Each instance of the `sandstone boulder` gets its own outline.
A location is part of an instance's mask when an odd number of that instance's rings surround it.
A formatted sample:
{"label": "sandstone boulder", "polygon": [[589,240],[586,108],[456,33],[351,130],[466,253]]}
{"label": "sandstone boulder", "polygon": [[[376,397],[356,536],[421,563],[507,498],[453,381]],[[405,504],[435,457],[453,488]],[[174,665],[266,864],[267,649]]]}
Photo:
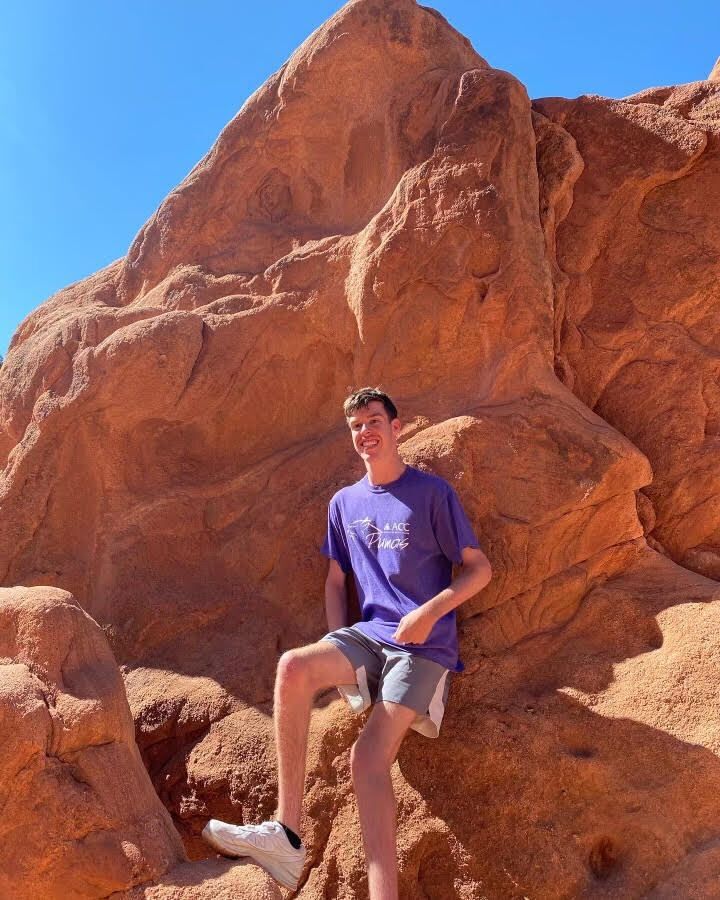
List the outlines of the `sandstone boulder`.
{"label": "sandstone boulder", "polygon": [[652,544],[686,567],[715,579],[720,578],[720,478],[717,461],[720,444],[720,379],[715,298],[720,269],[717,250],[720,240],[720,85],[711,81],[645,91],[618,101],[592,96],[569,100],[553,98],[534,102],[541,146],[546,145],[539,158],[548,247],[554,275],[556,371],[567,386],[589,407],[624,434],[648,457],[654,477],[642,490],[653,509]]}
{"label": "sandstone boulder", "polygon": [[133,725],[120,673],[101,629],[67,592],[52,587],[0,589],[0,821],[0,896],[20,900],[75,900],[95,898],[150,880],[186,857],[169,815],[154,792],[136,746]]}

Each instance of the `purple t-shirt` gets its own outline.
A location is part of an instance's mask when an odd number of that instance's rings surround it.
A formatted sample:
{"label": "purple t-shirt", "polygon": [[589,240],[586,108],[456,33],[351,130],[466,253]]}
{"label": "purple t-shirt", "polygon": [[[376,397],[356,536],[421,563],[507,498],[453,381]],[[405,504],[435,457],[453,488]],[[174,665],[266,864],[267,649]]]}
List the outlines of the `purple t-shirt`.
{"label": "purple t-shirt", "polygon": [[328,530],[322,549],[323,555],[336,560],[345,573],[354,572],[362,618],[355,626],[368,636],[431,659],[454,671],[461,671],[465,668],[458,655],[456,613],[453,609],[439,619],[423,645],[401,645],[392,639],[401,617],[448,587],[452,579],[452,563],[462,563],[461,550],[466,547],[480,548],[477,539],[452,486],[442,478],[407,465],[402,475],[394,481],[383,485],[372,485],[367,476],[335,493],[328,506]]}

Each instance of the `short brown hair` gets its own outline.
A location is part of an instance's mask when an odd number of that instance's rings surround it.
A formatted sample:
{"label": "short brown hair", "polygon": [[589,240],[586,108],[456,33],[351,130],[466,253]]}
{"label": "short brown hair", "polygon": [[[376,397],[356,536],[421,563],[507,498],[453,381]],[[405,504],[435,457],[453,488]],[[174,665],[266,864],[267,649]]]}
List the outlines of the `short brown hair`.
{"label": "short brown hair", "polygon": [[383,405],[388,415],[389,421],[398,418],[397,408],[389,396],[379,388],[363,387],[349,395],[344,402],[343,407],[343,411],[346,418],[352,416],[358,409],[367,407],[369,403],[375,400],[380,401]]}

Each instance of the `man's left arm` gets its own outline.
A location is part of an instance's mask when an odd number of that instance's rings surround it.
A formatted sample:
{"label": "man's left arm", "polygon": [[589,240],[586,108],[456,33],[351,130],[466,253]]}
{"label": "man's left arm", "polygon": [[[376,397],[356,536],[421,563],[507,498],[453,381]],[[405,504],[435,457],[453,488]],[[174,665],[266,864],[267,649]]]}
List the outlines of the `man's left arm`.
{"label": "man's left arm", "polygon": [[489,561],[480,548],[464,547],[461,552],[462,560],[462,569],[447,587],[402,618],[393,637],[398,643],[419,644],[424,643],[436,623],[441,617],[454,609],[484,588],[491,581],[492,573]]}

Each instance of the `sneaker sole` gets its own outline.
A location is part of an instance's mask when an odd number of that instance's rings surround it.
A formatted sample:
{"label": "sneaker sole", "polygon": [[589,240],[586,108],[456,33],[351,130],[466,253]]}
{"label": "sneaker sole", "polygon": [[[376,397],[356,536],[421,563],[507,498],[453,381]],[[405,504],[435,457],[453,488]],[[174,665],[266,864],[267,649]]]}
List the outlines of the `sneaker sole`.
{"label": "sneaker sole", "polygon": [[224,856],[231,859],[246,858],[252,859],[285,888],[296,891],[300,880],[288,873],[286,868],[274,865],[272,861],[263,858],[262,851],[255,847],[249,848],[247,853],[235,851],[231,853],[218,843],[212,833],[203,828],[202,835],[203,839],[219,853]]}

